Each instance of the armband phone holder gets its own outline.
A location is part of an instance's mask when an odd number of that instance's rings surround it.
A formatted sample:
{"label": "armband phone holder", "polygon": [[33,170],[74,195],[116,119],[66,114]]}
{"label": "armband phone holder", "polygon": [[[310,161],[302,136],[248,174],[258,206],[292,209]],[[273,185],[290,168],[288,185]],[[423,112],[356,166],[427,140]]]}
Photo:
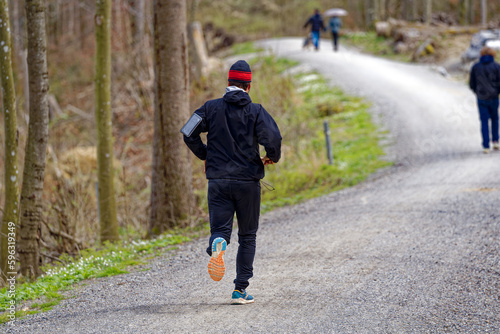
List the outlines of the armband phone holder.
{"label": "armband phone holder", "polygon": [[195,112],[182,128],[180,131],[182,133],[187,137],[190,137],[193,132],[201,122],[202,120],[202,118],[197,114]]}

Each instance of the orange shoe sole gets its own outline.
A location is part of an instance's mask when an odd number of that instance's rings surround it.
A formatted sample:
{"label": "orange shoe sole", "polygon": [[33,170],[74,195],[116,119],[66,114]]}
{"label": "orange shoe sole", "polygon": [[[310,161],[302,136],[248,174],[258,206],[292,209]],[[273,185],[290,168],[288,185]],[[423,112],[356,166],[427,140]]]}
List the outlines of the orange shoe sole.
{"label": "orange shoe sole", "polygon": [[220,281],[223,277],[225,273],[225,266],[224,262],[223,257],[225,251],[220,251],[218,255],[217,254],[213,254],[208,264],[208,271],[211,278],[215,281]]}

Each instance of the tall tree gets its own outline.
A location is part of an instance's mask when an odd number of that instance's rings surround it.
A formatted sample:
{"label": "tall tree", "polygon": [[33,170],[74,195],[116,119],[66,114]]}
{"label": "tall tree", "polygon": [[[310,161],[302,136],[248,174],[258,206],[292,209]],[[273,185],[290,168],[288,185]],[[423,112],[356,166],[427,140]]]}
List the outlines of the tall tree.
{"label": "tall tree", "polygon": [[460,0],[459,4],[457,7],[459,11],[459,15],[462,24],[466,24],[466,25],[471,23],[471,19],[470,10],[471,5],[470,0]]}
{"label": "tall tree", "polygon": [[9,10],[10,8],[10,14],[12,25],[12,46],[14,54],[14,71],[20,74],[22,86],[21,92],[17,91],[18,96],[22,94],[24,98],[23,102],[24,108],[27,114],[29,113],[29,92],[29,83],[27,65],[27,52],[25,42],[25,37],[23,31],[25,31],[26,22],[22,18],[21,10],[24,0],[11,0]]}
{"label": "tall tree", "polygon": [[419,0],[411,0],[412,2],[412,20],[417,20],[418,16],[418,10],[417,1]]}
{"label": "tall tree", "polygon": [[189,104],[187,50],[186,13],[186,0],[155,0],[154,7],[154,25],[155,41],[154,45],[156,102],[155,107],[155,129],[153,145],[153,156],[151,204],[149,235],[158,234],[175,225],[178,219],[186,218],[191,212],[193,201],[191,166],[190,158],[182,137],[179,131],[183,124],[189,116]]}
{"label": "tall tree", "polygon": [[405,20],[409,20],[409,0],[402,0],[401,3],[401,13],[400,18]]}
{"label": "tall tree", "polygon": [[9,252],[8,244],[9,224],[14,223],[17,228],[18,224],[19,190],[18,181],[19,177],[18,172],[18,145],[16,111],[14,81],[12,67],[12,42],[10,30],[9,9],[8,0],[0,0],[0,51],[2,55],[0,58],[0,77],[2,92],[2,97],[4,117],[5,141],[5,184],[5,200],[2,221],[0,240],[0,264],[3,275],[10,271],[15,271],[15,268],[7,268]]}
{"label": "tall tree", "polygon": [[364,25],[365,29],[369,27],[371,25],[372,21],[372,13],[370,4],[370,0],[364,0],[362,3],[363,8],[364,12],[364,19],[365,23]]}
{"label": "tall tree", "polygon": [[[197,8],[200,0],[191,0],[191,4],[189,16],[189,23],[191,23],[195,21]],[[281,2],[277,2],[281,9],[282,8],[284,7],[284,3],[283,5]]]}
{"label": "tall tree", "polygon": [[386,0],[380,0],[379,6],[380,14],[379,16],[381,20],[385,20],[387,19],[386,4]]}
{"label": "tall tree", "polygon": [[21,213],[20,218],[20,230],[19,251],[22,274],[27,277],[35,278],[39,276],[39,232],[42,219],[42,196],[49,128],[48,91],[49,87],[47,66],[45,20],[45,0],[26,0],[26,7],[28,39],[28,65],[29,87],[29,125],[23,176],[23,183],[20,204]]}
{"label": "tall tree", "polygon": [[374,21],[379,21],[380,19],[380,0],[373,0],[373,17]]}
{"label": "tall tree", "polygon": [[485,0],[481,0],[481,19],[482,17],[481,24],[484,26],[486,26],[487,22],[487,1]]}
{"label": "tall tree", "polygon": [[96,0],[96,11],[95,22],[96,44],[95,83],[95,96],[96,100],[95,113],[98,139],[97,150],[98,174],[98,196],[100,220],[101,241],[114,241],[119,239],[114,184],[113,153],[113,144],[111,114],[111,0]]}
{"label": "tall tree", "polygon": [[426,0],[426,13],[425,18],[426,24],[430,24],[432,20],[432,0]]}
{"label": "tall tree", "polygon": [[476,5],[476,1],[474,0],[468,0],[469,2],[469,14],[468,12],[470,24],[475,24],[476,22],[476,15],[475,11]]}
{"label": "tall tree", "polygon": [[133,45],[138,46],[143,41],[145,33],[145,0],[129,0],[129,6],[132,12],[131,19]]}

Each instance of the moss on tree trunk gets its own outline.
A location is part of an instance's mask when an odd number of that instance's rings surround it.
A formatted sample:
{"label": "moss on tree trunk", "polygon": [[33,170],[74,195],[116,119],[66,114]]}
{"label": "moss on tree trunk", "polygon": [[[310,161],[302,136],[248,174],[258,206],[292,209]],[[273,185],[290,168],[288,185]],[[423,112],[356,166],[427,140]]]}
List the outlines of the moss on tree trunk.
{"label": "moss on tree trunk", "polygon": [[17,122],[16,117],[15,94],[11,56],[11,39],[8,6],[8,0],[0,0],[0,56],[0,65],[3,105],[5,136],[5,201],[3,213],[0,239],[1,249],[0,258],[2,273],[5,274],[10,271],[15,271],[15,267],[7,269],[8,251],[8,242],[7,238],[9,231],[8,223],[11,222],[18,226],[19,188],[18,161],[17,163],[18,153]]}
{"label": "moss on tree trunk", "polygon": [[96,35],[95,95],[96,101],[95,112],[98,140],[97,152],[98,172],[98,190],[100,217],[101,241],[113,241],[119,239],[115,196],[114,189],[113,150],[113,144],[111,114],[111,0],[96,0],[96,7],[95,25]]}

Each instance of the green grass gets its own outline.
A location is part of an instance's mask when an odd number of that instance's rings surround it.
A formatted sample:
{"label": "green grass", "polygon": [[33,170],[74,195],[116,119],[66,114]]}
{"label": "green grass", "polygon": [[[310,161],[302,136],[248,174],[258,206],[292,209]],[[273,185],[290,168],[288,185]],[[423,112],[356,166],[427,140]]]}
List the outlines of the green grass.
{"label": "green grass", "polygon": [[388,40],[381,36],[377,36],[376,32],[372,31],[366,32],[358,32],[348,33],[342,36],[340,43],[345,43],[360,49],[361,51],[383,57],[391,59],[405,62],[409,62],[411,59],[411,55],[406,54],[396,54],[393,49],[392,40]]}
{"label": "green grass", "polygon": [[[283,139],[283,159],[277,164],[266,167],[265,182],[271,184],[275,190],[271,191],[263,186],[262,208],[264,212],[280,206],[296,204],[361,182],[378,169],[388,166],[390,163],[381,159],[384,153],[378,142],[383,134],[377,130],[368,111],[369,105],[363,99],[346,95],[339,88],[331,88],[323,77],[315,73],[306,73],[288,79],[293,83],[283,86],[288,87],[294,86],[294,90],[287,93],[296,103],[284,105],[282,114],[274,115],[282,133]],[[326,142],[323,122],[328,122],[331,134],[330,136],[333,149],[334,163],[330,165],[327,157]],[[276,60],[278,69],[286,61]]]}
{"label": "green grass", "polygon": [[[16,310],[16,318],[41,311],[46,311],[59,303],[64,297],[58,292],[70,289],[77,283],[83,280],[117,275],[127,273],[127,268],[145,263],[146,260],[174,248],[174,246],[191,240],[185,235],[194,231],[186,230],[175,230],[170,234],[165,234],[151,240],[140,240],[113,244],[107,243],[98,249],[94,248],[83,250],[80,258],[76,259],[66,256],[61,256],[62,265],[47,266],[41,269],[46,273],[33,282],[20,282],[16,287],[14,301],[18,304],[23,301],[36,300],[42,299],[40,303],[36,302],[25,309]],[[5,311],[11,300],[5,287],[0,292],[0,312]],[[7,312],[3,312],[0,316],[0,323],[8,321]]]}
{"label": "green grass", "polygon": [[233,55],[246,54],[254,53],[264,51],[264,49],[262,48],[257,48],[253,42],[245,42],[241,43],[238,43],[231,46],[231,50]]}

